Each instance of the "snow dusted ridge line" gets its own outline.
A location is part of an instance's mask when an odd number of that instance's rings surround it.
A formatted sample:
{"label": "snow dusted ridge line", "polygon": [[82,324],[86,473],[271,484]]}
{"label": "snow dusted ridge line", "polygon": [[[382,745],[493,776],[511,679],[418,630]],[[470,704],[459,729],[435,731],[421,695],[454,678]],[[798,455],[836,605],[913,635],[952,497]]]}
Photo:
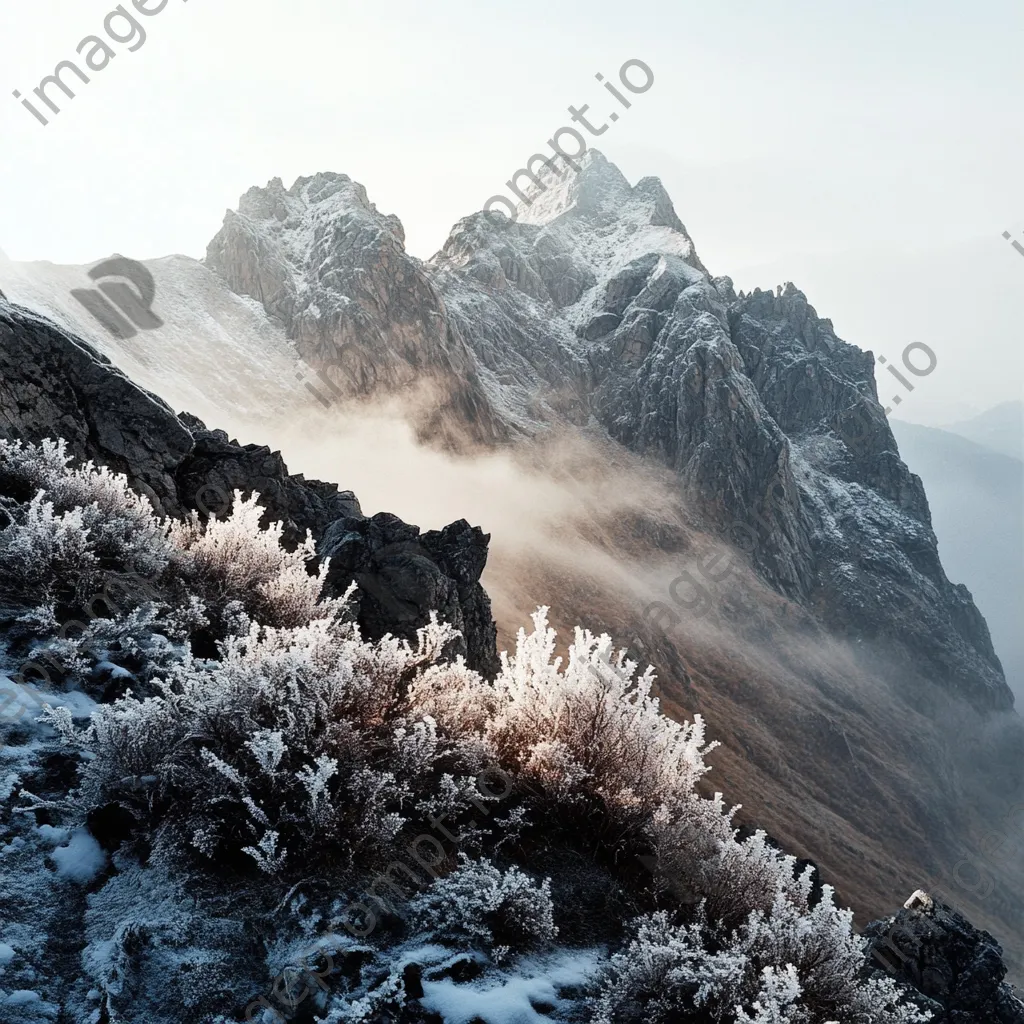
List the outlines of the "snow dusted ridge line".
{"label": "snow dusted ridge line", "polygon": [[[308,978],[313,978],[322,991],[329,991],[323,980],[336,970],[332,952],[344,949],[345,941],[333,931],[319,938],[317,945],[297,962],[287,965],[273,981],[270,994],[292,1013],[311,993]],[[508,797],[514,788],[511,775],[498,766],[492,766],[477,774],[475,786],[479,795],[470,797],[470,801],[483,815],[491,815],[491,809],[484,800],[496,804]],[[425,884],[403,860],[394,860],[371,880],[365,895],[386,913],[394,913],[395,903],[377,894],[377,887],[382,884],[395,893],[405,903],[411,898],[394,880],[392,872],[401,871],[415,887]],[[448,858],[442,843],[427,831],[416,836],[406,847],[406,854],[434,880],[444,877],[435,869]],[[375,929],[379,919],[367,903],[353,900],[347,906],[338,923],[353,936],[365,940]],[[266,996],[262,996],[245,1006],[245,1021],[252,1021],[254,1012],[261,1009],[268,1011],[276,1021],[285,1022],[286,1018],[270,1004]],[[457,847],[462,837],[452,834],[443,823],[448,813],[429,816],[430,827]],[[484,780],[496,775],[504,785],[504,792],[494,793]],[[425,842],[437,858],[428,861],[422,855],[419,848]],[[312,968],[321,957],[327,964],[318,971]],[[294,993],[293,984],[299,980],[303,986],[301,993]],[[475,827],[475,821],[469,821],[469,828]]]}
{"label": "snow dusted ridge line", "polygon": [[[156,287],[153,275],[143,263],[119,255],[97,265],[89,271],[89,277],[93,280],[114,276],[124,277],[136,286],[137,293],[122,282],[110,282],[99,284],[97,289],[73,289],[70,294],[114,337],[123,341],[135,337],[139,330],[154,330],[165,326],[164,321],[153,312],[152,306],[155,299]],[[300,358],[300,362],[312,371],[337,398],[345,397],[324,368],[314,368]],[[293,372],[296,379],[326,408],[332,404],[332,399],[326,397],[307,380],[304,372],[297,369]],[[342,344],[328,365],[334,365],[347,377],[350,383],[357,384],[341,358],[351,346],[350,341]]]}
{"label": "snow dusted ridge line", "polygon": [[[576,128],[565,126],[558,129],[547,143],[555,153],[550,158],[537,153],[528,158],[525,167],[517,170],[505,184],[525,206],[530,206],[539,193],[546,191],[547,187],[533,168],[536,161],[547,167],[558,183],[562,181],[564,172],[555,171],[555,161],[560,157],[570,171],[577,173],[582,169],[578,162],[587,151],[587,141]],[[632,94],[646,93],[654,83],[652,68],[639,59],[631,58],[619,68],[619,81]],[[590,104],[585,104],[580,108],[571,105],[567,108],[574,122],[582,125],[594,137],[605,133],[610,126],[606,123],[596,129],[586,117]],[[483,207],[484,213],[491,218],[493,204],[500,203],[508,207],[510,219],[514,222],[518,219],[518,205],[503,195],[497,194],[488,199]],[[624,94],[599,72],[595,76],[626,110],[633,105]],[[564,134],[573,137],[578,147],[577,152],[569,155],[558,142]],[[634,85],[627,74],[632,68],[641,71],[646,80],[644,85]],[[519,187],[518,182],[524,175],[532,182],[533,190],[532,196]],[[619,112],[613,111],[608,116],[613,123],[619,119]]]}
{"label": "snow dusted ridge line", "polygon": [[[47,701],[40,696],[38,685],[26,681],[26,673],[35,673],[37,683],[42,682],[52,694],[55,683],[43,661],[60,676],[68,667],[49,650],[44,648],[34,652],[9,680],[2,680],[10,685],[0,690],[0,719],[9,718],[18,721],[29,710],[30,702],[41,708]],[[123,614],[111,592],[111,586],[122,588],[122,599],[129,595],[132,585],[151,600],[160,600],[160,594],[153,588],[154,576],[145,577],[136,572],[108,575],[102,590],[95,593],[81,605],[90,622],[100,617],[95,609],[101,602],[106,613]],[[195,505],[204,515],[215,519],[231,510],[232,497],[217,485],[208,482],[199,488],[195,496]],[[87,623],[73,618],[62,624],[57,634],[58,640],[67,641],[69,631],[76,627],[83,631],[87,630]],[[202,499],[212,491],[216,495],[218,511],[211,510]]]}
{"label": "snow dusted ridge line", "polygon": [[[147,35],[142,23],[132,16],[126,9],[124,4],[120,4],[104,18],[103,26],[107,36],[113,41],[128,45],[128,50],[133,53],[144,45]],[[90,78],[73,61],[63,60],[56,65],[53,74],[43,78],[33,92],[49,109],[53,114],[61,113],[60,107],[45,93],[47,88],[54,85],[60,88],[68,99],[74,99],[76,94],[60,77],[63,72],[72,71],[84,85],[90,83]],[[94,72],[104,70],[117,54],[98,34],[85,36],[75,50],[80,56],[84,47],[91,43],[92,47],[84,57],[85,65]],[[131,0],[133,7],[144,16],[152,17],[161,12],[169,0]],[[13,90],[13,95],[44,127],[50,122],[17,90]],[[126,35],[117,33],[112,22],[119,17],[131,27]],[[149,5],[154,4],[159,5],[152,9]]]}

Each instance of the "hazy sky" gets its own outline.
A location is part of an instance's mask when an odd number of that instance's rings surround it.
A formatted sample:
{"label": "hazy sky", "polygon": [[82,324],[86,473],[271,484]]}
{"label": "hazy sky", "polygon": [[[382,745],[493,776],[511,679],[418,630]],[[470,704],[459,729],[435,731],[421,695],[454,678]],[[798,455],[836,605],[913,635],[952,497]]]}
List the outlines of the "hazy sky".
{"label": "hazy sky", "polygon": [[116,251],[139,259],[178,252],[200,257],[227,209],[252,184],[327,170],[343,171],[364,184],[379,208],[402,218],[410,251],[426,258],[439,248],[455,220],[481,206],[561,125],[570,123],[566,107],[588,103],[599,124],[616,105],[593,76],[616,80],[621,63],[635,57],[651,66],[656,82],[596,143],[634,181],[648,173],[662,177],[709,270],[731,275],[740,288],[794,281],[845,339],[897,360],[906,343],[923,340],[935,350],[940,364],[901,405],[902,418],[940,424],[1022,394],[1024,259],[1000,235],[1008,229],[1024,244],[1024,140],[1018,123],[1024,83],[1024,7],[1019,1],[966,3],[922,0],[830,4],[785,0],[770,5],[654,0],[641,5],[526,0],[502,5],[466,0],[400,0],[374,5],[322,0],[173,0],[143,23],[148,39],[134,52],[111,40],[115,58],[86,85],[70,77],[78,95],[44,128],[9,94],[17,88],[26,96],[89,34],[102,34],[110,0],[6,0],[0,8],[0,95],[0,246],[12,259],[86,263]]}

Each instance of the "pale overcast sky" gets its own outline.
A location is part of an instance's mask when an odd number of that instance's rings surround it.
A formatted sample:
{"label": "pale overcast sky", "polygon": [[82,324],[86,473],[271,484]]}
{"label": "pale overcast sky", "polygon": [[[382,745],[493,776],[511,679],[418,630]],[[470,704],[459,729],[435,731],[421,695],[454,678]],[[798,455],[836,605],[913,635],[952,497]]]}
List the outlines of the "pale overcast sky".
{"label": "pale overcast sky", "polygon": [[1024,244],[1024,142],[1019,124],[1024,87],[1024,6],[1017,0],[954,3],[944,0],[749,3],[654,0],[644,3],[435,0],[358,4],[327,0],[173,0],[143,23],[148,39],[135,52],[111,42],[116,56],[43,128],[10,93],[31,91],[88,36],[102,31],[111,0],[3,0],[0,10],[0,140],[0,246],[11,259],[84,263],[118,252],[141,259],[178,252],[201,257],[228,207],[251,185],[331,169],[361,181],[378,207],[402,218],[410,252],[429,258],[458,218],[480,207],[561,125],[570,123],[566,107],[588,103],[602,120],[616,105],[593,76],[616,80],[620,64],[633,57],[650,65],[656,81],[598,141],[632,181],[649,174],[661,176],[711,273],[728,273],[743,289],[793,280],[845,339],[895,359],[911,340],[929,343],[940,365],[901,405],[902,418],[940,424],[1022,394],[1024,316],[1024,259],[1000,235],[1008,229]]}

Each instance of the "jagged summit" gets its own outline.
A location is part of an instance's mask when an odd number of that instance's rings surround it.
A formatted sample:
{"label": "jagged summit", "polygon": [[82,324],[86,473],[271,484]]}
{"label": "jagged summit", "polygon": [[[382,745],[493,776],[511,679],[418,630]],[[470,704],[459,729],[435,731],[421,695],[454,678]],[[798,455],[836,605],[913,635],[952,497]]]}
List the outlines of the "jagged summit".
{"label": "jagged summit", "polygon": [[631,186],[623,173],[598,150],[590,149],[571,167],[553,161],[551,165],[537,164],[539,185],[531,185],[524,191],[527,198],[518,205],[518,221],[546,226],[572,210],[588,217],[595,223],[631,220],[669,227],[680,233],[686,233],[672,206],[671,200],[658,177],[645,177],[635,186]]}
{"label": "jagged summit", "polygon": [[[397,216],[381,216],[368,196],[365,187],[344,174],[332,172],[321,172],[311,176],[300,176],[289,189],[285,189],[281,178],[275,176],[264,188],[252,187],[240,199],[237,214],[277,234],[281,245],[298,269],[311,257],[310,247],[316,238],[315,226],[322,221],[330,222],[346,216],[360,216],[387,229],[404,246],[404,230]],[[228,210],[227,218],[234,214]]]}
{"label": "jagged summit", "polygon": [[[620,170],[597,150],[589,150],[574,168],[556,165],[536,165],[537,183],[527,185],[517,211],[517,223],[540,226],[586,252],[592,261],[609,269],[623,265],[632,257],[649,251],[678,256],[707,276],[707,272],[696,253],[692,240],[676,213],[669,195],[658,178],[646,177],[632,187]],[[501,223],[501,215],[489,214],[491,222]]]}
{"label": "jagged summit", "polygon": [[518,206],[518,221],[543,225],[572,210],[585,211],[596,219],[615,220],[632,191],[632,187],[616,165],[608,161],[599,150],[589,150],[572,166],[553,160],[550,165],[541,164],[537,166],[539,185],[531,185],[525,190],[526,198]]}
{"label": "jagged summit", "polygon": [[492,442],[505,432],[488,407],[470,355],[446,323],[441,304],[422,263],[404,252],[404,231],[398,217],[380,214],[363,187],[343,174],[323,173],[299,179],[286,191],[280,179],[273,179],[265,189],[251,189],[241,200],[238,212],[228,211],[222,229],[208,246],[205,264],[224,278],[233,291],[259,301],[268,314],[283,324],[300,357],[330,375],[333,392],[351,397],[379,396],[414,386],[431,390],[438,411],[420,426],[427,431],[441,434],[454,423],[467,424],[472,437]]}

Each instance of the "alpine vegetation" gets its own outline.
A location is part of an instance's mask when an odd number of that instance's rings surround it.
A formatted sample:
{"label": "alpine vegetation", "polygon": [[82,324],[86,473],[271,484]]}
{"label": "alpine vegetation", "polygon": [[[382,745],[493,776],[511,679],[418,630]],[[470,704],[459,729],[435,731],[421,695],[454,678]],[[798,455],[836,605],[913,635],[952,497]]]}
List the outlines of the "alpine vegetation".
{"label": "alpine vegetation", "polygon": [[[225,520],[162,521],[119,475],[89,465],[71,469],[62,444],[0,442],[0,612],[7,627],[5,659],[51,650],[68,668],[40,718],[3,727],[0,808],[9,833],[0,863],[0,1000],[7,1021],[54,1020],[58,1001],[73,1020],[170,1022],[299,1021],[560,1021],[908,1024],[930,1018],[903,1000],[895,982],[871,976],[849,912],[760,832],[742,840],[721,797],[701,793],[710,749],[700,717],[679,724],[660,715],[652,678],[603,637],[578,628],[563,657],[541,608],[491,681],[446,654],[454,630],[435,618],[414,643],[364,640],[350,614],[351,595],[322,597],[327,564],[317,566],[311,541],[286,548],[278,525],[262,530],[257,497],[240,495]],[[108,576],[145,575],[149,587],[112,604],[78,637],[63,636],[61,615]],[[481,772],[508,780],[500,804],[480,797]],[[638,869],[638,858],[653,858],[654,872]],[[419,848],[414,870],[401,858]],[[431,828],[430,858],[420,842]]]}

